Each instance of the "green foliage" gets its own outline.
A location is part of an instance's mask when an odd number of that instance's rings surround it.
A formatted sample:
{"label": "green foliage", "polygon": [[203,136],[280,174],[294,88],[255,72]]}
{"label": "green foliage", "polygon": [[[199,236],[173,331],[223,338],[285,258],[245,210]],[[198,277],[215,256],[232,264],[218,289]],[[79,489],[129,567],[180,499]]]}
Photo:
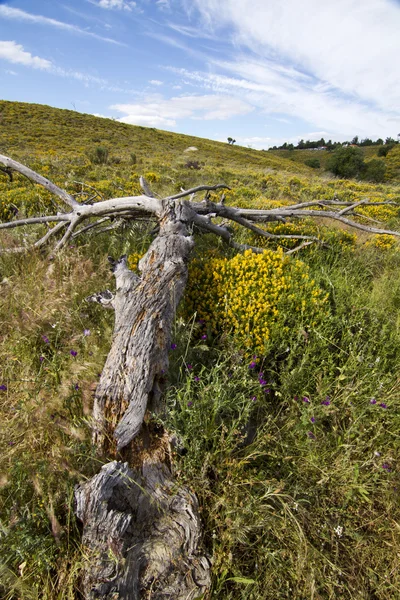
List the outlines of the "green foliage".
{"label": "green foliage", "polygon": [[387,144],[379,147],[377,155],[380,157],[386,157],[387,155],[394,146],[394,144]]}
{"label": "green foliage", "polygon": [[336,150],[331,155],[327,163],[327,167],[334,175],[345,178],[353,178],[357,177],[362,173],[364,164],[362,152],[358,148],[348,147],[343,147]]}
{"label": "green foliage", "polygon": [[97,146],[93,152],[89,154],[89,158],[94,164],[103,165],[107,164],[107,163],[109,159],[109,149],[103,146]]}
{"label": "green foliage", "polygon": [[314,169],[319,169],[321,165],[320,160],[316,158],[312,158],[305,160],[303,163],[310,167]]}
{"label": "green foliage", "polygon": [[385,177],[386,169],[386,164],[381,160],[377,159],[373,159],[363,164],[365,165],[362,174],[362,178],[368,181],[379,183],[384,181]]}
{"label": "green foliage", "polygon": [[400,516],[396,495],[398,471],[399,384],[394,374],[399,363],[400,331],[396,308],[400,299],[396,271],[400,263],[399,254],[380,254],[375,249],[341,256],[313,256],[309,268],[330,291],[330,315],[316,326],[296,330],[287,335],[287,347],[263,360],[246,359],[228,339],[217,360],[210,360],[210,339],[197,343],[188,337],[193,330],[191,323],[177,328],[174,370],[181,366],[179,379],[168,394],[170,411],[167,424],[179,435],[186,450],[179,459],[179,471],[199,496],[206,533],[205,542],[213,560],[213,597],[224,599],[248,598],[271,600],[287,598],[302,600],[318,593],[319,597],[352,599],[374,597],[387,600],[396,595],[400,580],[392,544],[399,548],[400,535],[390,524]]}

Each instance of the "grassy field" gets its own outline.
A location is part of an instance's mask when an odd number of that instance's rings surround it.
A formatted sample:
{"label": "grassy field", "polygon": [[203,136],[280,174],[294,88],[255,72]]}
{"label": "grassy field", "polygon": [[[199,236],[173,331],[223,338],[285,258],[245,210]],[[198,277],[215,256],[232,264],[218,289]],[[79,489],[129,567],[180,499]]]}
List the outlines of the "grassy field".
{"label": "grassy field", "polygon": [[[204,528],[204,546],[213,564],[212,598],[231,600],[325,599],[386,600],[400,597],[400,449],[399,440],[400,422],[400,247],[394,238],[356,234],[318,220],[271,225],[271,231],[313,233],[328,243],[323,247],[312,246],[291,258],[283,253],[294,244],[287,240],[284,246],[268,243],[261,259],[250,253],[237,256],[210,235],[197,235],[188,288],[174,327],[165,425],[182,439],[186,452],[175,457],[175,475],[198,494]],[[111,342],[113,315],[84,301],[89,294],[113,286],[106,255],[131,254],[131,268],[150,243],[149,225],[136,225],[123,230],[78,239],[61,253],[0,254],[0,593],[6,600],[79,599],[79,571],[85,555],[73,509],[73,486],[98,472],[100,464],[90,445],[90,422],[93,392]],[[400,230],[397,161],[391,157],[391,177],[385,184],[340,180],[279,155],[111,121],[43,106],[0,101],[0,152],[24,163],[74,194],[97,193],[98,199],[139,193],[138,177],[143,173],[157,193],[168,193],[202,183],[226,183],[232,188],[227,195],[228,204],[250,207],[265,207],[312,199],[391,200],[394,205],[362,209],[365,216]],[[0,173],[0,219],[54,210],[54,199],[19,175],[12,182]],[[11,246],[32,238],[28,229],[15,234],[4,232],[0,241]],[[248,234],[242,234],[242,241],[255,242]]]}

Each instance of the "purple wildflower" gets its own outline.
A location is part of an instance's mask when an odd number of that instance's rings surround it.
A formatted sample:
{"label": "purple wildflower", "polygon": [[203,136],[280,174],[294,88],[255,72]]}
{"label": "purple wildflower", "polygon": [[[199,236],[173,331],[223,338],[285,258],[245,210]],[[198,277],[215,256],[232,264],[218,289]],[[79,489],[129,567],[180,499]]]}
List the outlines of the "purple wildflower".
{"label": "purple wildflower", "polygon": [[249,369],[254,369],[256,367],[256,363],[257,362],[253,361],[249,364]]}
{"label": "purple wildflower", "polygon": [[294,396],[294,401],[298,401],[298,396]]}
{"label": "purple wildflower", "polygon": [[207,334],[203,334],[201,337],[202,340],[206,340],[207,338]]}
{"label": "purple wildflower", "polygon": [[41,363],[45,360],[44,356],[39,356],[39,360]]}
{"label": "purple wildflower", "polygon": [[253,402],[257,401],[257,396],[252,396],[251,399]]}
{"label": "purple wildflower", "polygon": [[74,388],[77,392],[79,390],[79,386],[77,382],[75,385],[74,383]]}
{"label": "purple wildflower", "polygon": [[43,341],[47,344],[51,343],[50,342],[49,338],[45,335],[40,336],[42,337]]}
{"label": "purple wildflower", "polygon": [[196,376],[194,377],[194,381],[199,382],[200,381],[200,377]]}
{"label": "purple wildflower", "polygon": [[187,368],[188,370],[192,370],[193,368],[194,367],[190,364],[187,364]]}
{"label": "purple wildflower", "polygon": [[170,345],[171,350],[175,350],[177,348],[177,344],[175,343],[171,343],[171,347]]}
{"label": "purple wildflower", "polygon": [[12,446],[16,443],[13,441],[9,441],[8,444],[10,446]]}
{"label": "purple wildflower", "polygon": [[265,394],[269,394],[271,390],[269,389],[271,388],[264,388],[264,392]]}
{"label": "purple wildflower", "polygon": [[387,405],[386,404],[382,402],[382,403],[379,404],[380,407],[384,409],[387,409]]}
{"label": "purple wildflower", "polygon": [[315,417],[311,417],[311,419],[310,419],[312,423],[315,423]]}
{"label": "purple wildflower", "polygon": [[310,403],[310,401],[308,397],[303,397],[302,400],[304,403]]}
{"label": "purple wildflower", "polygon": [[229,379],[230,378],[232,377],[232,373],[228,373],[227,375]]}
{"label": "purple wildflower", "polygon": [[372,399],[371,397],[370,404],[375,405],[377,403],[376,398],[373,397]]}
{"label": "purple wildflower", "polygon": [[91,333],[90,329],[84,329],[84,336],[86,337],[90,335]]}
{"label": "purple wildflower", "polygon": [[313,432],[309,431],[308,430],[307,435],[310,439],[316,439],[316,437]]}
{"label": "purple wildflower", "polygon": [[77,355],[77,351],[76,351],[72,349],[69,351],[69,352],[71,356],[76,357]]}
{"label": "purple wildflower", "polygon": [[328,406],[331,404],[330,401],[331,400],[326,399],[320,403],[323,405]]}
{"label": "purple wildflower", "polygon": [[5,384],[1,384],[3,385],[0,385],[0,391],[7,391],[7,386]]}
{"label": "purple wildflower", "polygon": [[383,463],[382,467],[384,470],[391,471],[391,468],[389,464],[387,463]]}
{"label": "purple wildflower", "polygon": [[193,404],[192,400],[191,402],[190,400],[187,404],[188,407],[191,407]]}

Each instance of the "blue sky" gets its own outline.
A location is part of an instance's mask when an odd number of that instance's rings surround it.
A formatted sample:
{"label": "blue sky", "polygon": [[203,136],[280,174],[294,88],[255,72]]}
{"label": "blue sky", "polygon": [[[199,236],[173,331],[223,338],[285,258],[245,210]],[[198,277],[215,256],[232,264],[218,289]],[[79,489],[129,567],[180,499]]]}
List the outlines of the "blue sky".
{"label": "blue sky", "polygon": [[400,130],[400,5],[396,0],[61,0],[0,0],[0,98],[45,104],[110,117],[129,123],[154,127],[224,141],[231,135],[242,145],[263,148],[286,141],[324,137],[339,140],[354,137],[396,137]]}

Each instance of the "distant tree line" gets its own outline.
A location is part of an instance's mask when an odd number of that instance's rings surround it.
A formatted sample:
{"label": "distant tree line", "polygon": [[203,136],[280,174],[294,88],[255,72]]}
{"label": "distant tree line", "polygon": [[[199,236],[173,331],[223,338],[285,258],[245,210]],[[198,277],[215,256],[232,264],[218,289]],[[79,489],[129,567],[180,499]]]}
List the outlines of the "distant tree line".
{"label": "distant tree line", "polygon": [[280,146],[274,146],[269,150],[291,150],[314,149],[322,148],[331,151],[344,146],[382,146],[383,152],[378,151],[378,155],[385,156],[387,153],[394,145],[400,142],[391,137],[387,137],[384,141],[381,137],[374,141],[370,138],[366,138],[361,140],[356,135],[351,141],[335,142],[331,140],[326,141],[323,137],[318,140],[312,141],[309,140],[305,141],[302,138],[297,145],[286,142]]}

